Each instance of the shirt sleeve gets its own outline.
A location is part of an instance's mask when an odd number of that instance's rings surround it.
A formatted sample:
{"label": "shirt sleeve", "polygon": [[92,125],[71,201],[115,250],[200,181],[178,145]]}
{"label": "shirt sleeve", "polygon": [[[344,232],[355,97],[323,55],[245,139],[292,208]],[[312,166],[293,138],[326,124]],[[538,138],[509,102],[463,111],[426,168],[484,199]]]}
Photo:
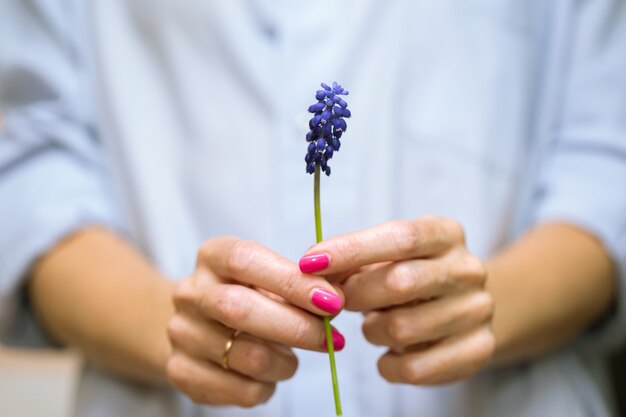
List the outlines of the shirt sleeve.
{"label": "shirt sleeve", "polygon": [[619,270],[618,293],[610,316],[583,336],[583,345],[594,349],[609,350],[621,344],[626,337],[626,2],[618,0],[604,0],[584,1],[572,1],[572,46],[569,56],[559,114],[554,132],[542,158],[544,162],[536,189],[532,210],[533,222],[540,223],[554,220],[567,221],[588,230],[600,240],[613,258]]}
{"label": "shirt sleeve", "polygon": [[111,201],[106,168],[98,140],[90,120],[90,104],[85,64],[76,41],[81,35],[74,19],[74,9],[71,2],[40,0],[8,0],[0,2],[0,289],[0,337],[10,332],[20,308],[20,289],[32,262],[65,236],[82,227],[96,224],[118,229],[118,223]]}

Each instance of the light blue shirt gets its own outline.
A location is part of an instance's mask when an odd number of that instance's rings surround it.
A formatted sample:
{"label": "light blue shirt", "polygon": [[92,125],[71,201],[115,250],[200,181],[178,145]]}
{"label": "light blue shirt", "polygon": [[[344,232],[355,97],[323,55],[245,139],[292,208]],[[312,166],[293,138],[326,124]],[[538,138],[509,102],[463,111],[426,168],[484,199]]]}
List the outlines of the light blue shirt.
{"label": "light blue shirt", "polygon": [[[387,220],[433,214],[453,217],[465,225],[470,250],[485,258],[534,225],[555,220],[576,224],[597,236],[623,270],[626,266],[626,2],[621,0],[446,0],[246,1],[0,0],[0,101],[4,111],[0,142],[0,330],[8,343],[47,344],[21,299],[22,284],[33,261],[66,235],[86,225],[102,224],[126,235],[171,279],[181,279],[193,269],[196,250],[201,241],[219,234],[234,234],[259,241],[294,261],[313,243],[312,180],[305,172],[307,108],[320,81],[338,81],[348,89],[353,116],[339,154],[333,159],[333,176],[322,183],[324,223],[326,236],[364,228]],[[626,328],[624,273],[613,314],[574,343],[531,363],[481,374],[468,381],[435,389],[387,384],[375,371],[380,349],[367,344],[360,332],[360,315],[346,313],[337,318],[337,326],[347,337],[347,348],[337,357],[345,416],[512,417],[608,416],[612,412],[600,355],[623,339]],[[280,385],[272,401],[253,410],[198,408],[177,393],[137,386],[88,367],[78,394],[77,416],[332,416],[333,406],[326,356],[299,351],[300,367],[295,379]]]}

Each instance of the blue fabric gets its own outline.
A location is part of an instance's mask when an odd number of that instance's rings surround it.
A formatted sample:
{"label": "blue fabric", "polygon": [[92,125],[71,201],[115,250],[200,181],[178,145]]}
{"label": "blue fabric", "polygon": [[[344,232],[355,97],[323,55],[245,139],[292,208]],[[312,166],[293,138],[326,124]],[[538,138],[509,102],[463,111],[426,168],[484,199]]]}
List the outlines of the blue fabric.
{"label": "blue fabric", "polygon": [[[339,360],[345,408],[355,415],[462,417],[609,416],[611,408],[599,357],[625,339],[626,317],[626,2],[622,0],[475,0],[274,2],[265,0],[156,2],[52,0],[5,0],[0,3],[0,100],[3,122],[0,132],[0,330],[9,338],[21,316],[19,290],[32,263],[66,235],[93,223],[122,231],[171,279],[183,277],[193,269],[197,245],[211,235],[234,234],[259,241],[295,261],[313,242],[310,177],[303,172],[307,110],[318,82],[338,80],[349,91],[352,116],[339,153],[333,159],[333,175],[323,186],[323,207],[326,236],[363,228],[386,220],[432,214],[454,217],[465,226],[471,251],[486,258],[538,223],[566,221],[595,234],[622,268],[614,313],[577,342],[530,364],[482,374],[466,382],[433,389],[389,386],[376,373],[374,365],[380,350],[367,344],[360,332],[360,315],[343,314],[335,320],[349,341]],[[300,370],[267,405],[253,410],[202,408],[177,395],[138,387],[89,367],[80,388],[77,415],[81,417],[112,415],[181,416],[315,416],[332,413],[326,357],[300,351]]]}
{"label": "blue fabric", "polygon": [[82,87],[75,48],[70,46],[71,35],[61,19],[67,19],[66,10],[53,7],[47,2],[23,2],[18,5],[1,4],[0,9],[3,23],[0,27],[0,101],[3,113],[0,123],[0,329],[9,328],[19,306],[16,302],[22,280],[26,278],[28,269],[34,261],[71,232],[89,225],[100,225],[115,228],[118,224],[113,213],[102,156],[92,128],[86,120]]}

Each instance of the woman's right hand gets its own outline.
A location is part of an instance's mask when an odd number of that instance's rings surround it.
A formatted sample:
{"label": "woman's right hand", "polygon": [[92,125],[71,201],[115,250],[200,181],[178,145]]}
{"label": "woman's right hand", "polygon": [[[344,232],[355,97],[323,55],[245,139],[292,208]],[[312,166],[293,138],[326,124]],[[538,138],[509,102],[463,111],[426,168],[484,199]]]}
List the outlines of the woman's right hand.
{"label": "woman's right hand", "polygon": [[[320,316],[337,314],[344,306],[343,293],[321,277],[303,274],[297,265],[283,258],[257,243],[232,237],[220,237],[205,242],[199,250],[197,265],[193,274],[178,285],[174,295],[175,313],[168,324],[168,334],[173,348],[166,367],[167,376],[172,384],[196,403],[216,405],[233,405],[251,407],[268,401],[275,389],[277,382],[291,378],[297,369],[297,359],[292,350],[293,347],[322,352],[326,350],[326,339],[323,323]],[[228,356],[228,369],[224,369],[222,360],[227,343],[237,329],[243,332],[234,342]],[[337,351],[343,347],[343,337],[333,329],[333,339]]]}

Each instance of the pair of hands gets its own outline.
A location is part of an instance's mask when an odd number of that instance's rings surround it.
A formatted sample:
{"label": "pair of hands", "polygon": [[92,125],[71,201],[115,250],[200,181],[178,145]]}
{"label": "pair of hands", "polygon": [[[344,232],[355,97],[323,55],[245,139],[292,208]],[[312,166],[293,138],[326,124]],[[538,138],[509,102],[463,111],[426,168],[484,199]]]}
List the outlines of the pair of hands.
{"label": "pair of hands", "polygon": [[[494,337],[490,328],[494,302],[485,287],[487,273],[481,261],[469,253],[465,246],[463,228],[456,222],[447,219],[430,217],[407,221],[396,221],[330,239],[314,246],[300,261],[300,267],[256,243],[231,237],[211,239],[200,248],[195,272],[178,286],[174,296],[177,311],[170,321],[168,331],[173,350],[166,367],[167,375],[172,384],[197,403],[250,407],[266,402],[273,395],[277,382],[289,379],[296,371],[298,361],[291,348],[326,352],[324,325],[319,316],[336,314],[343,308],[364,313],[363,332],[369,342],[390,348],[378,361],[379,373],[390,382],[423,385],[441,384],[467,378],[488,362],[494,351]],[[233,335],[234,329],[243,331],[230,350],[228,371],[222,368],[222,358],[226,342]],[[342,349],[344,341],[339,332],[334,331],[335,348]]]}

